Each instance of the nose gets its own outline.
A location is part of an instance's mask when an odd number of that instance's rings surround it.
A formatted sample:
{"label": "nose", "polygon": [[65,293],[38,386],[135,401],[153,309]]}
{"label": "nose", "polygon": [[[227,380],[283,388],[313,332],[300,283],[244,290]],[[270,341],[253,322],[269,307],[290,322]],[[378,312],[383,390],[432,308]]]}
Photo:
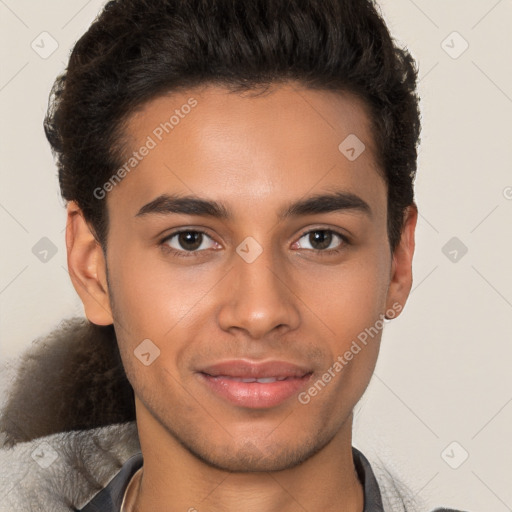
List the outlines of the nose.
{"label": "nose", "polygon": [[227,331],[241,330],[252,339],[259,339],[263,338],[273,331],[281,331],[281,335],[288,330],[294,330],[300,325],[300,314],[297,305],[299,300],[293,292],[293,286],[284,268],[284,262],[279,265],[274,261],[270,250],[264,250],[256,260],[249,263],[237,255],[234,255],[234,265],[223,283],[221,306],[218,312],[218,321],[221,328]]}

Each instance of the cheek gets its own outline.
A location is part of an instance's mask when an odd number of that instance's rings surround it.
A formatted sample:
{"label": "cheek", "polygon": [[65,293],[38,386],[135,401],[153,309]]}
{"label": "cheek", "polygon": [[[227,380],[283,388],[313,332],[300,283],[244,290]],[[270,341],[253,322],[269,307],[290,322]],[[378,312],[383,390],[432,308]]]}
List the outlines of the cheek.
{"label": "cheek", "polygon": [[343,420],[361,398],[371,378],[378,356],[382,331],[384,327],[383,315],[385,310],[386,286],[386,273],[374,263],[362,261],[356,265],[352,263],[345,273],[341,270],[326,281],[320,292],[317,286],[314,296],[308,296],[308,305],[312,304],[311,308],[319,312],[319,321],[328,328],[323,344],[326,357],[323,369],[316,375],[310,386],[300,398],[300,403],[304,404],[308,403],[317,411],[319,416],[334,424]]}
{"label": "cheek", "polygon": [[300,289],[297,294],[303,299],[305,303],[330,330],[334,337],[339,336],[343,338],[356,336],[363,329],[374,324],[381,313],[385,310],[387,291],[389,284],[389,262],[377,251],[362,251],[356,255],[355,254],[339,265],[331,267],[319,267],[313,271],[307,272],[301,272],[301,279],[296,281],[301,283]]}
{"label": "cheek", "polygon": [[325,334],[325,345],[328,358],[320,378],[325,377],[333,391],[337,388],[341,393],[324,394],[323,400],[336,400],[335,395],[342,396],[353,405],[359,399],[371,377],[378,355],[381,336],[384,326],[383,316],[385,312],[390,259],[383,258],[380,250],[376,249],[364,252],[336,268],[331,268],[326,275],[325,269],[307,277],[303,282],[302,295],[309,308],[316,313],[315,321],[310,327],[320,326]]}
{"label": "cheek", "polygon": [[125,250],[122,257],[116,257],[113,252],[111,267],[113,268],[111,281],[118,321],[126,324],[131,335],[136,338],[145,337],[161,338],[181,320],[188,316],[197,302],[206,294],[211,286],[210,282],[214,277],[191,267],[178,268],[166,262],[164,254],[149,258],[147,252],[135,248]]}
{"label": "cheek", "polygon": [[[152,395],[162,382],[171,379],[169,372],[174,376],[180,369],[180,365],[192,348],[191,340],[201,338],[200,331],[205,329],[206,323],[213,320],[211,307],[207,306],[209,293],[220,278],[215,270],[209,269],[199,270],[193,266],[178,268],[166,261],[164,257],[148,258],[147,253],[133,249],[124,249],[122,258],[112,253],[110,283],[114,306],[114,315],[121,356],[128,377],[134,388],[148,395]],[[143,342],[148,345],[151,359],[154,353],[159,355],[150,366],[144,367],[141,356],[149,351],[138,347],[144,347]],[[151,340],[151,344],[143,340]]]}

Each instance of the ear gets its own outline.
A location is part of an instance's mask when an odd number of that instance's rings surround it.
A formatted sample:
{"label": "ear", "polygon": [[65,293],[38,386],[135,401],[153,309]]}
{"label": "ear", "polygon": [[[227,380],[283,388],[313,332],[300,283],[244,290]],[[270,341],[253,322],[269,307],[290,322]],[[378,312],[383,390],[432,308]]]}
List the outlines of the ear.
{"label": "ear", "polygon": [[80,208],[74,201],[70,201],[67,206],[66,240],[68,269],[74,287],[81,299],[84,306],[86,316],[93,323],[97,325],[109,325],[113,323],[113,319],[111,310],[106,277],[106,263],[102,249],[86,221]]}
{"label": "ear", "polygon": [[[415,231],[418,214],[417,206],[414,203],[407,207],[404,216],[404,223],[399,244],[397,246],[393,254],[393,258],[391,268],[390,282],[387,297],[387,308],[395,311],[397,317],[402,310],[408,298],[412,285],[412,263],[415,246]],[[402,307],[396,308],[397,303]]]}

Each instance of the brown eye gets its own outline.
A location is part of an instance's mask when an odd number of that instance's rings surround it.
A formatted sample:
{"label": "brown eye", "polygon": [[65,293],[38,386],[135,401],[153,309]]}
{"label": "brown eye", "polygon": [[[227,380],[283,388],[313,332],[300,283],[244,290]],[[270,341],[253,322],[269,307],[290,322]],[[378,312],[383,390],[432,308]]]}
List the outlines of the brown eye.
{"label": "brown eye", "polygon": [[[331,230],[325,229],[315,229],[303,234],[300,240],[304,240],[307,242],[301,242],[301,248],[326,252],[335,251],[345,244],[345,237]],[[305,246],[307,243],[310,247]]]}
{"label": "brown eye", "polygon": [[[168,246],[178,252],[197,252],[200,250],[204,250],[212,247],[213,241],[206,233],[199,231],[191,230],[187,230],[174,233],[165,239],[162,243]],[[208,245],[208,241],[210,241],[210,245]]]}
{"label": "brown eye", "polygon": [[318,250],[327,249],[331,243],[333,238],[333,234],[329,232],[325,231],[314,231],[309,234],[309,241],[313,247],[313,248]]}
{"label": "brown eye", "polygon": [[177,240],[179,245],[186,250],[192,251],[197,249],[201,246],[203,234],[202,233],[194,232],[183,232],[178,234]]}

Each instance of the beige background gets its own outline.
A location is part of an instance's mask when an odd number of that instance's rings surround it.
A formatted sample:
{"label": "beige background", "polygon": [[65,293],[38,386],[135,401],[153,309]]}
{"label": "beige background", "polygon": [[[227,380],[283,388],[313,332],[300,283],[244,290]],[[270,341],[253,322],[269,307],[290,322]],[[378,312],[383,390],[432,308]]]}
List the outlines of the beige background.
{"label": "beige background", "polygon": [[[417,250],[414,267],[415,285],[403,316],[387,325],[376,373],[356,412],[354,443],[365,452],[381,454],[431,507],[440,503],[477,512],[503,512],[512,510],[512,373],[509,366],[512,359],[512,76],[510,50],[512,46],[512,0],[388,0],[379,2],[394,38],[408,47],[420,66],[423,127],[416,191],[421,217],[417,232]],[[41,126],[50,88],[55,76],[62,71],[72,45],[86,29],[104,2],[98,0],[0,0],[1,68],[0,82],[1,126],[0,226],[2,239],[0,286],[0,360],[5,366],[36,337],[49,331],[64,317],[83,314],[83,309],[67,275],[64,236],[65,211],[59,193],[56,170]],[[44,236],[54,244],[57,252],[44,263],[31,251]],[[39,53],[51,50],[54,39],[59,48],[45,59]],[[470,457],[455,470],[447,464],[459,464],[466,451]],[[462,256],[461,244],[468,248]]]}

